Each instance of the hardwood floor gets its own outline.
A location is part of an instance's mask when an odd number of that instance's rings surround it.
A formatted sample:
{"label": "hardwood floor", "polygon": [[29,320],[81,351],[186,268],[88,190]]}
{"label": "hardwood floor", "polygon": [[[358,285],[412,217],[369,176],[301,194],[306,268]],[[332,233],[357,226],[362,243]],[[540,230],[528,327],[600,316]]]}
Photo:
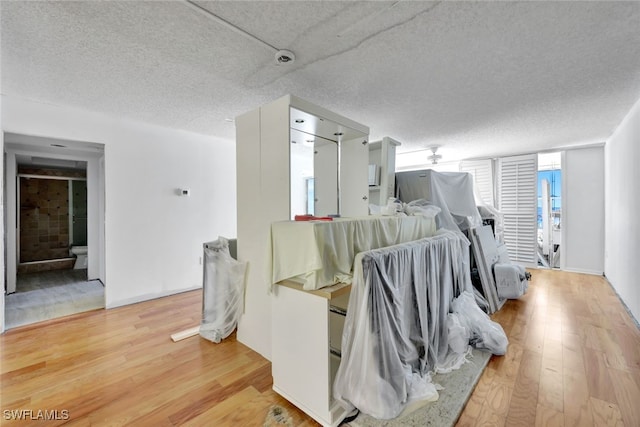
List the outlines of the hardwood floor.
{"label": "hardwood floor", "polygon": [[611,287],[602,277],[546,270],[535,270],[529,292],[519,300],[511,300],[492,318],[502,325],[509,338],[508,353],[503,357],[492,357],[458,422],[458,427],[469,426],[640,426],[640,332]]}
{"label": "hardwood floor", "polygon": [[[262,426],[270,405],[279,404],[286,408],[295,426],[315,426],[314,421],[271,390],[270,363],[231,337],[217,345],[196,337],[173,343],[169,334],[191,327],[200,321],[201,292],[196,291],[110,310],[100,310],[11,330],[0,337],[0,425],[45,425],[42,421],[7,421],[6,416],[10,410],[57,411],[60,419],[46,425],[88,426],[92,425],[171,426],[175,425]],[[507,355],[492,358],[459,421],[457,426],[561,426],[640,425],[640,332],[607,283],[600,277],[542,270],[536,271],[528,294],[519,300],[508,301],[494,319],[502,324],[511,341]]]}
{"label": "hardwood floor", "polygon": [[110,310],[100,310],[11,330],[0,337],[1,399],[0,425],[43,425],[43,421],[15,422],[6,420],[6,410],[32,410],[35,418],[38,410],[57,411],[62,419],[68,410],[68,419],[49,422],[45,425],[94,426],[167,426],[176,425],[241,426],[262,425],[269,407],[275,403],[286,407],[296,426],[314,425],[307,416],[271,390],[271,366],[267,360],[236,341],[235,335],[217,345],[195,336],[175,343],[170,338],[171,334],[198,324],[201,314],[201,291],[195,291]]}

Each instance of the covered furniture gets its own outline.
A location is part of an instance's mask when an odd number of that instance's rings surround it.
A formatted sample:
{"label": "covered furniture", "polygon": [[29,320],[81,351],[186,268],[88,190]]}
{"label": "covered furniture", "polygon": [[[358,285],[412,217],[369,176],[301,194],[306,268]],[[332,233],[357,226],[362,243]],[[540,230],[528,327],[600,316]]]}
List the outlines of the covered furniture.
{"label": "covered furniture", "polygon": [[334,397],[347,406],[351,405],[376,418],[389,419],[398,416],[409,403],[418,400],[436,400],[439,395],[431,382],[429,373],[438,370],[448,371],[457,368],[464,362],[465,352],[454,354],[449,348],[447,322],[451,301],[464,291],[470,291],[472,287],[464,255],[468,248],[468,241],[458,233],[443,231],[433,237],[361,253],[356,258],[356,266],[343,334],[341,363],[334,382]]}
{"label": "covered furniture", "polygon": [[272,283],[294,278],[302,284],[305,290],[318,289],[341,282],[350,283],[354,259],[357,253],[415,240],[434,235],[436,230],[435,220],[421,216],[396,217],[369,216],[360,218],[338,218],[331,221],[285,221],[273,223],[271,228],[272,254]]}
{"label": "covered furniture", "polygon": [[463,230],[482,225],[482,219],[477,208],[475,200],[472,175],[465,172],[438,172],[428,169],[422,170],[396,173],[396,196],[405,203],[420,199],[427,200],[440,208],[441,212],[437,217],[437,228],[444,228],[452,231]]}

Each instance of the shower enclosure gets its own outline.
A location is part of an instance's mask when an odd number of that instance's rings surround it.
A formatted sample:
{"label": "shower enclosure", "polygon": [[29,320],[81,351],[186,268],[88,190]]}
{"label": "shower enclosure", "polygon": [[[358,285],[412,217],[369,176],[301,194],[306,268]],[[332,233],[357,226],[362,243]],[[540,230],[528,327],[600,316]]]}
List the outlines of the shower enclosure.
{"label": "shower enclosure", "polygon": [[69,215],[70,227],[70,233],[69,238],[71,245],[69,246],[87,246],[87,189],[86,180],[75,180],[70,181],[69,194],[69,201],[70,211]]}
{"label": "shower enclosure", "polygon": [[46,171],[35,171],[31,170],[26,173],[19,173],[18,199],[19,203],[18,228],[19,232],[18,247],[18,273],[23,273],[72,268],[74,259],[69,254],[69,246],[87,246],[87,190],[85,177],[45,175]]}

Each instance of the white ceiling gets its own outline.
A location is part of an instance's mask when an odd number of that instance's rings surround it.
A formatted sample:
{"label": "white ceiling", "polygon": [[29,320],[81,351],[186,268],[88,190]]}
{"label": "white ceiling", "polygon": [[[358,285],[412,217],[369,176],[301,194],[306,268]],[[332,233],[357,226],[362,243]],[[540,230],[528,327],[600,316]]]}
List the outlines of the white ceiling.
{"label": "white ceiling", "polygon": [[532,2],[310,1],[283,2],[269,1],[196,2],[200,6],[276,48],[293,50],[297,59],[293,64],[275,65],[274,49],[246,37],[182,1],[64,2],[1,1],[2,93],[50,103],[69,105],[234,140],[234,124],[226,120],[290,93],[371,127],[371,140],[389,136],[402,142],[401,151],[414,151],[438,144],[444,160],[545,150],[570,145],[605,142],[640,96],[640,2]]}

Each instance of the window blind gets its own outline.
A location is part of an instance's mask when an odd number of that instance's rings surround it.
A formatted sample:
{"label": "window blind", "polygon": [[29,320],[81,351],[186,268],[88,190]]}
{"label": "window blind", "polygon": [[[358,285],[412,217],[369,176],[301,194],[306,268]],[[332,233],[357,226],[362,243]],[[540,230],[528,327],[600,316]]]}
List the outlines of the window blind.
{"label": "window blind", "polygon": [[498,160],[498,191],[499,209],[503,215],[504,241],[512,261],[528,265],[536,266],[537,260],[537,154],[502,158]]}
{"label": "window blind", "polygon": [[493,161],[490,159],[485,159],[483,160],[465,160],[460,163],[460,171],[471,173],[474,178],[474,184],[480,197],[484,203],[491,206],[495,206],[494,191],[494,184]]}

